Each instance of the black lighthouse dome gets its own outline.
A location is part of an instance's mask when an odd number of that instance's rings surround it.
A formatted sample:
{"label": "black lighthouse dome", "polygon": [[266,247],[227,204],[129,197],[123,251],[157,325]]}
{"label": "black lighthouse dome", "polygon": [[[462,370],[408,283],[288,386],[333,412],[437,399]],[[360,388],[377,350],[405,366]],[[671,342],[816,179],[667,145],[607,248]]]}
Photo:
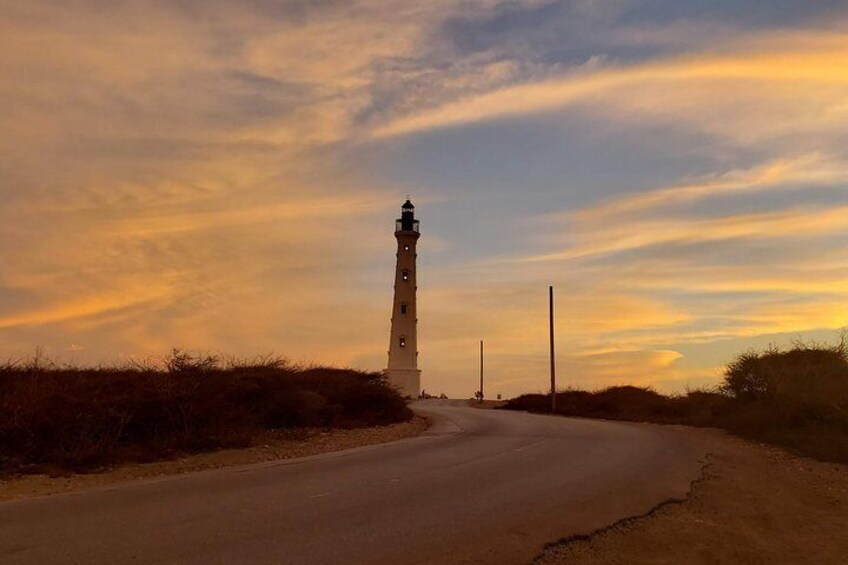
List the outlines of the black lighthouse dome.
{"label": "black lighthouse dome", "polygon": [[414,206],[409,198],[406,199],[401,208],[402,212],[400,218],[396,220],[396,232],[419,232],[419,221],[414,218]]}

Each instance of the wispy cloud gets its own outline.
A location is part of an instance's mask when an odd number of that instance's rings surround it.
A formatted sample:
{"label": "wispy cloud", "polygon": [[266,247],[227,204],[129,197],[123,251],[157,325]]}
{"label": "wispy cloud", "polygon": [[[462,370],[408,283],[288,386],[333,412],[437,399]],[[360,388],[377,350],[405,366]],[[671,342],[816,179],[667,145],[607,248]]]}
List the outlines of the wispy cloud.
{"label": "wispy cloud", "polygon": [[[692,55],[624,66],[607,65],[598,69],[580,70],[561,77],[503,87],[493,91],[454,101],[399,117],[375,128],[373,136],[381,138],[553,111],[575,104],[601,101],[613,110],[625,110],[634,117],[642,116],[652,120],[662,113],[711,130],[724,131],[730,135],[748,137],[753,134],[743,128],[706,123],[696,111],[697,106],[716,107],[727,117],[734,116],[733,106],[746,107],[753,93],[761,105],[768,107],[778,103],[782,109],[799,94],[825,114],[816,119],[808,111],[797,109],[781,121],[813,120],[807,127],[844,115],[845,105],[841,102],[848,87],[848,76],[843,71],[848,60],[844,37],[823,35],[796,40],[798,50],[781,49],[782,36],[773,37],[772,51],[763,48],[763,39],[753,42],[756,48],[738,44],[739,52]],[[757,131],[767,128],[771,131],[780,124],[758,124]],[[719,92],[736,96],[720,96]]]}
{"label": "wispy cloud", "polygon": [[[0,2],[0,104],[5,110],[0,126],[0,356],[17,355],[39,345],[94,361],[122,354],[155,355],[174,345],[249,354],[272,349],[299,358],[380,368],[385,360],[393,252],[392,223],[398,202],[411,190],[427,225],[421,249],[421,360],[431,389],[466,395],[476,357],[468,354],[481,334],[491,341],[493,379],[507,395],[545,383],[545,288],[551,282],[558,284],[564,372],[583,384],[671,382],[704,377],[704,369],[683,353],[687,344],[836,325],[848,275],[844,246],[848,160],[843,149],[848,130],[848,44],[838,16],[809,7],[772,15],[714,7],[674,19],[634,18],[640,3],[358,0],[354,2],[101,2],[97,0]],[[521,160],[528,132],[475,133],[473,124],[530,122],[562,155],[592,138],[591,152],[615,143],[617,151],[582,164],[582,176],[563,175],[561,162]],[[494,176],[492,161],[477,157],[490,149],[515,171],[520,187]],[[418,161],[433,131],[440,131],[438,161]],[[650,152],[674,157],[677,166],[633,176],[654,166]],[[452,158],[461,164],[458,183],[441,173]],[[580,118],[579,131],[563,131],[564,117]],[[547,186],[532,183],[542,171],[557,181]],[[502,240],[489,239],[494,223]]]}
{"label": "wispy cloud", "polygon": [[145,286],[144,287],[123,289],[120,293],[112,295],[100,293],[94,296],[74,298],[65,297],[52,308],[30,311],[22,314],[0,317],[0,330],[24,326],[33,326],[78,320],[111,313],[130,308],[149,305],[172,297],[171,289],[165,285],[157,287]]}
{"label": "wispy cloud", "polygon": [[848,205],[832,208],[799,208],[774,212],[711,218],[682,218],[635,220],[619,226],[574,233],[571,238],[575,243],[569,250],[530,256],[521,258],[516,262],[539,262],[564,261],[627,251],[659,245],[704,243],[748,239],[775,239],[844,234],[848,229]]}
{"label": "wispy cloud", "polygon": [[644,191],[628,196],[615,198],[603,203],[567,214],[577,222],[610,221],[616,216],[641,212],[655,212],[666,207],[690,204],[703,200],[783,189],[808,190],[818,187],[829,187],[848,181],[848,165],[837,159],[829,159],[817,154],[793,158],[782,158],[744,170],[737,169],[712,175],[683,185]]}

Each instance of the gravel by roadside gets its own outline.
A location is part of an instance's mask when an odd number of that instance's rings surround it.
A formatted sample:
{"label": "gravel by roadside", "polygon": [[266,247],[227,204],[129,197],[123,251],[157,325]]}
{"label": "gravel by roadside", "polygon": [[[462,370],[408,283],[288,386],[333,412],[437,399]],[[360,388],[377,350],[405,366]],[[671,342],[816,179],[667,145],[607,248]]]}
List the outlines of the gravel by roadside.
{"label": "gravel by roadside", "polygon": [[771,565],[810,563],[821,564],[848,564],[848,466],[795,457],[780,449],[756,444],[708,430],[702,430],[706,434],[714,434],[712,454],[702,480],[695,483],[686,502],[666,504],[644,518],[628,520],[588,537],[551,546],[536,559],[537,565],[583,565],[698,564]]}
{"label": "gravel by roadside", "polygon": [[178,459],[141,464],[129,464],[103,470],[99,472],[58,477],[43,475],[27,475],[0,480],[0,501],[76,491],[145,478],[184,473],[227,466],[301,457],[394,441],[418,435],[428,427],[428,420],[416,415],[411,421],[385,426],[355,429],[335,429],[329,430],[311,429],[291,431],[271,431],[255,442],[254,446],[242,449],[230,449],[184,456]]}

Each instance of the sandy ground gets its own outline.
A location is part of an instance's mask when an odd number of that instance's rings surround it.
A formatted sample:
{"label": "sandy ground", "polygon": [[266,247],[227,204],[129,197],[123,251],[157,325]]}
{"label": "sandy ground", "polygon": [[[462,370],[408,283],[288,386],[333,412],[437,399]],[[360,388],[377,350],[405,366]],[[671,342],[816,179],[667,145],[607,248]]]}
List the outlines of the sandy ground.
{"label": "sandy ground", "polygon": [[143,464],[130,464],[108,469],[101,472],[55,477],[44,475],[28,475],[0,480],[0,501],[68,492],[109,485],[144,478],[184,473],[227,466],[301,457],[393,441],[418,435],[428,427],[428,420],[416,415],[412,421],[386,426],[346,430],[308,430],[271,432],[257,441],[255,446],[243,449],[223,450],[186,456],[180,459]]}
{"label": "sandy ground", "polygon": [[628,520],[583,539],[564,541],[550,546],[535,562],[539,565],[570,564],[636,565],[641,564],[848,564],[848,466],[828,463],[792,456],[779,449],[751,443],[710,430],[693,430],[693,433],[703,433],[714,445],[702,479],[694,483],[687,501],[665,504],[646,517]]}

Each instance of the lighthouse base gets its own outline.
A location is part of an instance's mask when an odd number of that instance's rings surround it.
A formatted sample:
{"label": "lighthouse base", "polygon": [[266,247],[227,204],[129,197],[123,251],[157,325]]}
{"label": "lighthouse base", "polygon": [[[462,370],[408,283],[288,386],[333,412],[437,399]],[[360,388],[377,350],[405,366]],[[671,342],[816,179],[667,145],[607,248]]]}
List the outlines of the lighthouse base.
{"label": "lighthouse base", "polygon": [[421,370],[415,369],[386,369],[384,372],[388,380],[389,384],[403,396],[415,399],[419,397],[420,393]]}

